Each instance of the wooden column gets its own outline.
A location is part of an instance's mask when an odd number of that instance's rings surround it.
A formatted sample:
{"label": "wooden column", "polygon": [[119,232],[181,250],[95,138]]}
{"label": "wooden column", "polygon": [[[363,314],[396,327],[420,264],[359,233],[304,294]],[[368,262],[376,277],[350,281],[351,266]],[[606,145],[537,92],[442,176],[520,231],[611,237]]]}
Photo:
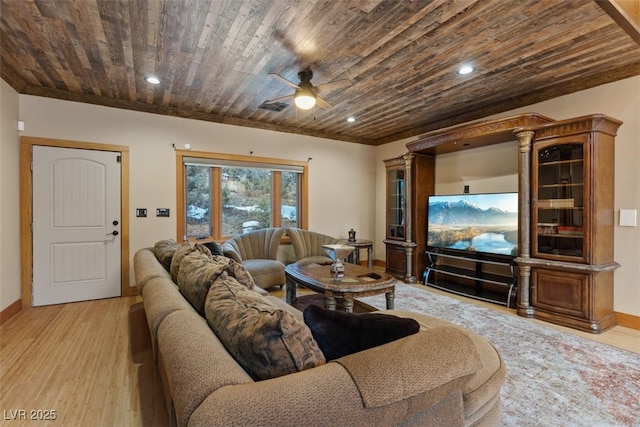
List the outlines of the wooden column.
{"label": "wooden column", "polygon": [[535,134],[533,131],[524,131],[515,133],[519,143],[519,151],[518,164],[519,176],[518,183],[519,187],[518,192],[519,229],[518,244],[519,255],[515,262],[519,264],[517,314],[524,316],[528,316],[532,314],[530,307],[530,285],[531,267],[520,263],[519,260],[527,261],[530,257],[531,217],[531,208],[530,204],[531,200],[531,146],[533,138]]}
{"label": "wooden column", "polygon": [[403,157],[405,164],[405,222],[406,263],[405,283],[417,284],[417,280],[413,272],[413,250],[415,245],[412,240],[413,206],[413,177],[412,168],[415,155],[411,153],[405,153]]}

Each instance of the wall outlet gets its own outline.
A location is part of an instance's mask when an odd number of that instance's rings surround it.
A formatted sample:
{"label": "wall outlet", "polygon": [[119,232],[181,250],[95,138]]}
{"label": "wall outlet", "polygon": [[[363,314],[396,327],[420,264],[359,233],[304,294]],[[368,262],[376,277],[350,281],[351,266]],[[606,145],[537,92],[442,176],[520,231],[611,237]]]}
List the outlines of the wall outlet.
{"label": "wall outlet", "polygon": [[156,216],[159,217],[169,217],[170,215],[170,209],[168,208],[157,208],[156,211]]}
{"label": "wall outlet", "polygon": [[147,209],[145,208],[137,208],[136,211],[136,217],[147,217]]}

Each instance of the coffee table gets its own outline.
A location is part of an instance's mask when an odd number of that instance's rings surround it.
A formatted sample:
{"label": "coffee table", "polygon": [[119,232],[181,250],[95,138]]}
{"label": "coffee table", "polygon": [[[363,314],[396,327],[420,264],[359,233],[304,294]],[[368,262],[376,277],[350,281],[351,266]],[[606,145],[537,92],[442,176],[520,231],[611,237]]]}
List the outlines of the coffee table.
{"label": "coffee table", "polygon": [[377,273],[365,267],[359,265],[344,263],[344,277],[337,278],[330,270],[330,265],[321,265],[313,263],[305,265],[294,263],[285,267],[286,285],[286,300],[289,305],[296,305],[296,290],[298,285],[311,290],[324,294],[326,308],[330,310],[336,310],[336,300],[339,298],[343,300],[343,305],[346,312],[353,312],[354,297],[370,296],[385,293],[387,309],[394,309],[394,304],[396,279],[391,275],[384,273]]}

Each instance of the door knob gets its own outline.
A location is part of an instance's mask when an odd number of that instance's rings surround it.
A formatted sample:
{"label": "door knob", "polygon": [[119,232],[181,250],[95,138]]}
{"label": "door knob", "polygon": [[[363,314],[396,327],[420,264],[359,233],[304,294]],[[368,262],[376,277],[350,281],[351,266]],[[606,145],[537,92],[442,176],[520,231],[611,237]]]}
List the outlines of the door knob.
{"label": "door knob", "polygon": [[117,236],[119,233],[119,232],[114,230],[112,233],[105,234],[108,236],[109,235]]}

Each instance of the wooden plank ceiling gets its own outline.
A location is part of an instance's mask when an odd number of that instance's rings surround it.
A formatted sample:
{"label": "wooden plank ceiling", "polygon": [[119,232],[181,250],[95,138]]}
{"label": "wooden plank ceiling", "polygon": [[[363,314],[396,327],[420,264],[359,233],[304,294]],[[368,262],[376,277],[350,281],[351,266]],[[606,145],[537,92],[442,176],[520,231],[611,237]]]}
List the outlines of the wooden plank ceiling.
{"label": "wooden plank ceiling", "polygon": [[[483,117],[580,90],[640,74],[640,34],[635,0],[434,0],[428,1],[332,0],[0,0],[0,76],[19,93],[64,99],[127,109],[282,131],[373,145],[389,142]],[[292,94],[295,90],[268,75],[273,72],[297,83],[299,70],[311,67],[314,86],[347,78],[353,85],[320,93],[333,106],[328,109],[297,110],[290,97],[281,112],[259,108],[266,101]],[[464,77],[455,72],[463,62],[475,66],[475,72]],[[162,81],[155,87],[144,80],[151,74]],[[357,118],[353,124],[345,120],[350,116]]]}

